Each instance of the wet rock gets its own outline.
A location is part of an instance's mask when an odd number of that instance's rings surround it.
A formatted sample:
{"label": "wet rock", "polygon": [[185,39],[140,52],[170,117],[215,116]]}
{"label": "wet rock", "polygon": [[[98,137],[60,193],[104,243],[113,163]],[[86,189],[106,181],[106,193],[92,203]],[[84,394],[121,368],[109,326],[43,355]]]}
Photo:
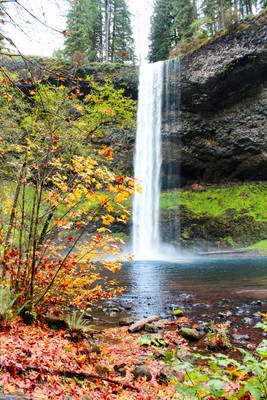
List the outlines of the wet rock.
{"label": "wet rock", "polygon": [[170,380],[173,374],[173,370],[172,368],[168,366],[164,366],[158,373],[156,377],[156,379],[160,384],[164,383],[167,384]]}
{"label": "wet rock", "polygon": [[182,293],[177,296],[181,299],[186,300],[191,298],[194,297],[192,294],[184,293]]}
{"label": "wet rock", "polygon": [[188,362],[193,362],[194,357],[193,357],[192,353],[188,349],[184,347],[179,347],[179,345],[176,349],[176,357],[179,361]]}
{"label": "wet rock", "polygon": [[121,308],[113,307],[111,308],[110,308],[107,310],[111,313],[118,313],[123,310]]}
{"label": "wet rock", "polygon": [[261,315],[257,312],[258,313],[254,313],[253,315],[255,319],[259,321],[260,319],[261,321]]}
{"label": "wet rock", "polygon": [[150,370],[147,366],[143,365],[139,366],[138,366],[133,370],[133,374],[135,378],[136,379],[141,378],[139,377],[146,378],[148,382],[149,381],[152,379],[152,375]]}
{"label": "wet rock", "polygon": [[93,320],[93,316],[90,314],[86,312],[86,313],[83,314],[83,317],[84,319],[92,321]]}
{"label": "wet rock", "polygon": [[141,331],[145,326],[146,324],[150,324],[151,323],[159,320],[161,318],[158,316],[151,316],[153,317],[148,317],[131,325],[128,330],[130,332],[128,333],[133,333]]}
{"label": "wet rock", "polygon": [[244,318],[244,323],[247,325],[252,325],[253,323],[253,319],[248,317]]}
{"label": "wet rock", "polygon": [[228,311],[223,312],[219,312],[218,315],[220,318],[224,319],[229,317],[232,316],[232,312],[228,310]]}
{"label": "wet rock", "polygon": [[221,301],[223,303],[230,303],[230,300],[226,298],[222,298]]}
{"label": "wet rock", "polygon": [[237,310],[236,315],[239,316],[244,315],[245,314],[245,310],[242,308],[237,307]]}
{"label": "wet rock", "polygon": [[156,324],[147,324],[144,326],[144,330],[149,333],[158,333],[160,329]]}
{"label": "wet rock", "polygon": [[132,304],[128,303],[123,305],[124,310],[128,311],[132,310],[133,306]]}
{"label": "wet rock", "polygon": [[123,317],[125,318],[121,318],[119,321],[119,325],[122,326],[129,326],[133,324],[134,322],[134,320],[130,317]]}
{"label": "wet rock", "polygon": [[252,300],[251,305],[255,306],[259,306],[263,305],[263,302],[260,300],[255,300],[257,301],[253,301]]}
{"label": "wet rock", "polygon": [[242,335],[243,334],[233,334],[232,336],[233,340],[238,342],[242,342],[250,340],[250,336],[246,334]]}
{"label": "wet rock", "polygon": [[200,321],[198,324],[197,330],[202,333],[203,333],[208,331],[208,323],[206,322]]}
{"label": "wet rock", "polygon": [[172,368],[169,366],[165,366],[161,368],[156,377],[156,380],[161,384],[167,384],[173,377],[177,380],[181,382],[183,381],[185,374],[184,372],[178,371],[173,368]]}
{"label": "wet rock", "polygon": [[120,376],[125,377],[127,372],[125,366],[126,368],[126,364],[125,363],[121,363],[123,364],[115,365],[114,368],[115,372],[120,375]]}
{"label": "wet rock", "polygon": [[117,312],[110,312],[109,315],[111,317],[116,317],[117,316]]}
{"label": "wet rock", "polygon": [[189,340],[195,341],[193,340],[199,340],[201,336],[201,335],[196,329],[192,328],[181,327],[180,332],[181,336]]}

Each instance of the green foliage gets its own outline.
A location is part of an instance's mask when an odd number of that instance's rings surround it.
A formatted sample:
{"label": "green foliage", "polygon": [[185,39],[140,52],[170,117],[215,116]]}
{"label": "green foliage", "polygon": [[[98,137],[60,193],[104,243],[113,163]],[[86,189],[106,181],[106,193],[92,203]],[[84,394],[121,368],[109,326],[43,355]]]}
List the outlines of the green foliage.
{"label": "green foliage", "polygon": [[258,242],[253,245],[249,246],[245,248],[246,250],[257,251],[267,252],[267,240],[263,240]]}
{"label": "green foliage", "polygon": [[[262,315],[263,318],[262,321],[257,323],[254,327],[260,329],[261,329],[265,332],[267,332],[267,313],[263,314]],[[266,345],[266,340],[265,343]]]}
{"label": "green foliage", "polygon": [[111,32],[111,39],[110,58],[112,62],[118,62],[122,63],[126,61],[134,62],[134,43],[132,30],[131,25],[131,18],[126,1],[124,0],[112,0],[111,3],[112,29]]}
{"label": "green foliage", "polygon": [[[0,99],[0,121],[2,127],[0,153],[3,169],[1,179],[10,180],[13,187],[13,195],[9,198],[8,193],[3,193],[7,200],[0,216],[0,261],[3,280],[8,283],[14,292],[19,291],[21,295],[20,300],[26,311],[32,315],[32,307],[48,301],[58,304],[72,299],[73,305],[80,307],[85,302],[101,297],[102,287],[99,283],[94,288],[94,283],[99,280],[99,273],[94,270],[93,259],[99,258],[98,252],[110,252],[115,256],[118,249],[108,227],[115,221],[126,222],[129,214],[122,203],[132,194],[134,184],[133,179],[121,176],[117,177],[108,167],[114,153],[108,146],[98,145],[98,139],[104,135],[108,127],[119,127],[132,125],[135,112],[135,102],[124,97],[122,90],[116,91],[111,83],[107,81],[100,86],[88,78],[90,93],[84,100],[79,87],[67,88],[63,86],[56,87],[35,82],[27,97],[16,86],[8,73],[4,72],[1,78]],[[87,223],[91,228],[91,235],[84,248],[80,240],[87,230]],[[119,263],[109,261],[105,264],[107,269],[113,271],[120,267]],[[105,282],[105,288],[109,288],[108,296],[115,292],[114,283]],[[59,234],[63,231],[68,233],[62,242]]]}
{"label": "green foliage", "polygon": [[156,0],[152,20],[151,32],[150,37],[151,41],[149,57],[150,62],[154,62],[168,58],[169,53],[172,48],[176,46],[178,42],[185,38],[192,36],[192,31],[191,29],[194,18],[194,5],[188,0],[179,0],[175,1],[171,0]]}
{"label": "green foliage", "polygon": [[199,354],[192,355],[193,360],[189,362],[177,358],[175,352],[166,351],[165,362],[172,365],[179,374],[180,378],[178,381],[175,376],[171,378],[175,383],[177,392],[182,396],[181,398],[193,400],[212,397],[226,399],[240,399],[248,392],[253,395],[253,399],[264,400],[267,393],[267,375],[266,344],[264,340],[257,350],[257,354],[253,355],[249,352],[242,349],[238,349],[242,355],[242,362],[220,353],[215,355],[207,356],[203,356]]}
{"label": "green foliage", "polygon": [[204,44],[207,37],[209,38],[213,36],[218,32],[224,32],[232,27],[239,21],[255,13],[264,8],[264,0],[238,0],[234,3],[229,0],[201,0],[199,3],[194,0],[156,0],[152,17],[152,21],[150,37],[151,41],[149,60],[153,62],[169,58],[170,51],[172,56],[176,56],[182,54],[186,54]]}
{"label": "green foliage", "polygon": [[66,322],[71,332],[82,333],[80,334],[91,332],[93,327],[84,317],[84,314],[79,312],[75,312],[66,316]]}
{"label": "green foliage", "polygon": [[10,286],[2,284],[0,287],[0,327],[2,323],[10,322],[16,315],[16,313],[14,310],[14,306],[19,296],[18,295],[13,293],[10,287]]}
{"label": "green foliage", "polygon": [[[236,359],[220,353],[209,355],[194,354],[186,355],[186,357],[180,356],[179,351],[166,349],[163,361],[172,366],[174,371],[171,381],[174,382],[177,392],[183,399],[193,400],[198,399],[214,399],[234,400],[250,398],[249,394],[256,400],[262,400],[267,398],[267,340],[263,340],[253,353],[243,349],[237,349],[239,353]],[[213,333],[225,335],[222,331],[222,326],[216,326],[212,324],[211,328]],[[262,314],[264,324],[266,320],[266,314]],[[260,328],[262,326],[255,326]]]}
{"label": "green foliage", "polygon": [[[81,58],[84,56],[86,61],[97,61],[101,56],[98,52],[102,50],[97,47],[98,37],[101,33],[101,25],[99,25],[99,20],[101,13],[100,5],[98,1],[94,0],[78,0],[73,2],[67,17],[67,24],[68,32],[65,44],[65,49],[66,55],[77,61],[78,61],[79,54]],[[80,59],[80,64],[77,66],[81,66],[82,59]]]}
{"label": "green foliage", "polygon": [[141,346],[149,346],[158,348],[159,347],[166,347],[167,345],[164,339],[155,337],[148,335],[147,335],[140,337],[138,340],[138,344]]}

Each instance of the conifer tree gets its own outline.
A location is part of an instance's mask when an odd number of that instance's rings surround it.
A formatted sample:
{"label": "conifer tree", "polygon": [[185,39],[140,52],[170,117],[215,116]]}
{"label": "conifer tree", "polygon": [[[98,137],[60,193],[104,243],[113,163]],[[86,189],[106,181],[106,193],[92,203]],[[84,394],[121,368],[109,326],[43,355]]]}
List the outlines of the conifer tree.
{"label": "conifer tree", "polygon": [[189,38],[194,35],[204,36],[212,36],[218,31],[222,31],[227,29],[239,20],[255,13],[267,6],[267,0],[172,0],[155,0],[153,14],[151,20],[151,28],[150,37],[151,43],[150,47],[149,60],[153,62],[168,58],[170,50],[174,47],[181,41]]}
{"label": "conifer tree", "polygon": [[131,25],[131,20],[129,11],[125,0],[112,0],[112,13],[110,45],[110,49],[111,59],[112,62],[117,62],[132,61],[134,58],[134,43],[132,30]]}
{"label": "conifer tree", "polygon": [[68,57],[73,58],[75,54],[84,55],[86,61],[104,61],[121,62],[134,60],[134,43],[132,34],[130,14],[125,0],[75,0],[68,15],[68,36],[65,42],[65,51]]}
{"label": "conifer tree", "polygon": [[192,35],[192,28],[191,26],[196,14],[193,3],[189,0],[156,0],[154,10],[151,21],[152,22],[150,40],[151,38],[151,43],[149,57],[149,61],[154,62],[168,58],[169,52],[179,41]]}
{"label": "conifer tree", "polygon": [[101,32],[97,31],[101,28],[97,26],[97,21],[99,17],[100,10],[99,5],[97,0],[77,0],[72,3],[72,7],[69,12],[67,21],[68,35],[65,44],[65,49],[66,55],[72,58],[77,52],[85,56],[86,60],[91,61],[96,61],[98,57],[97,52],[98,50],[96,45],[97,37]]}

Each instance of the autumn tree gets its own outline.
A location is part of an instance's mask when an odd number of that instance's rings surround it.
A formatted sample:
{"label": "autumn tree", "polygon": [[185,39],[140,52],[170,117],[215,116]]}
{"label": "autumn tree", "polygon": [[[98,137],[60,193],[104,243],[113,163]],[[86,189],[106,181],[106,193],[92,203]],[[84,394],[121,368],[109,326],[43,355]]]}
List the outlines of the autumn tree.
{"label": "autumn tree", "polygon": [[[104,280],[104,288],[100,283],[100,272],[103,268],[113,271],[120,267],[120,263],[109,261],[99,261],[103,254],[118,254],[119,249],[117,240],[112,236],[112,224],[117,223],[126,223],[128,216],[128,210],[125,202],[132,194],[134,184],[133,179],[116,175],[108,166],[113,157],[112,149],[94,144],[98,137],[102,137],[109,126],[119,127],[132,125],[135,113],[135,102],[123,96],[123,90],[115,90],[110,81],[101,86],[88,77],[88,84],[91,88],[90,94],[81,102],[79,98],[79,88],[54,87],[36,82],[27,99],[10,74],[2,70],[0,100],[1,104],[0,119],[2,130],[0,153],[2,163],[7,166],[8,173],[3,184],[2,200],[6,205],[1,214],[1,254],[0,261],[3,282],[19,293],[20,304],[24,304],[27,312],[48,303],[60,304],[68,302],[78,307],[84,307],[89,302],[104,296],[110,296],[115,292],[111,283]],[[82,243],[86,236],[86,246]]]}

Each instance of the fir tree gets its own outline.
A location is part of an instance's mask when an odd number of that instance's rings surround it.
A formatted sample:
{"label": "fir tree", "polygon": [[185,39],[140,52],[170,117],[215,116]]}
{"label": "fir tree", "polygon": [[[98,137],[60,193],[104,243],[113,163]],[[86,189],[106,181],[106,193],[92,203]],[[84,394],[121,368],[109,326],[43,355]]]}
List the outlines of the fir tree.
{"label": "fir tree", "polygon": [[152,62],[167,59],[171,49],[180,41],[185,38],[192,36],[192,24],[196,15],[195,4],[188,0],[156,0],[154,11],[152,17],[152,26],[150,38],[151,40],[149,59]]}
{"label": "fir tree", "polygon": [[96,22],[99,17],[100,9],[97,0],[77,0],[72,3],[72,7],[69,12],[67,21],[68,35],[65,44],[65,49],[66,55],[72,58],[78,53],[84,55],[87,61],[96,61],[98,56],[98,51],[96,43],[98,34],[97,29]]}
{"label": "fir tree", "polygon": [[112,0],[112,13],[111,34],[110,47],[111,61],[116,62],[133,61],[134,57],[134,43],[131,25],[131,20],[129,11],[125,0]]}
{"label": "fir tree", "polygon": [[67,55],[73,59],[78,55],[80,58],[85,57],[86,61],[104,61],[121,62],[134,60],[134,43],[132,34],[130,14],[125,0],[76,0],[73,4],[68,16],[68,36],[65,42],[65,51]]}

